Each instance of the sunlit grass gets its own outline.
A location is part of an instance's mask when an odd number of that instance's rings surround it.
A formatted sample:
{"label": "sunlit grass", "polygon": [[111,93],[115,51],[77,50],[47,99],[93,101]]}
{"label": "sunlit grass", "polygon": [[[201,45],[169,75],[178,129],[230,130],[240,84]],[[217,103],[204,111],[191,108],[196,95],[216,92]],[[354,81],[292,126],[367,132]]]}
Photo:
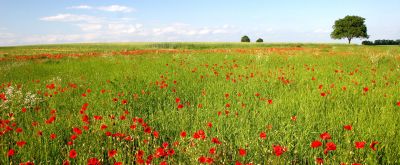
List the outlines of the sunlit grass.
{"label": "sunlit grass", "polygon": [[[400,122],[400,92],[399,88],[400,68],[400,47],[369,47],[350,45],[285,44],[186,43],[112,43],[106,44],[80,44],[35,46],[0,48],[1,54],[7,58],[0,62],[0,92],[5,98],[0,101],[1,126],[0,147],[0,164],[14,164],[30,161],[36,164],[59,164],[68,161],[72,164],[86,164],[90,158],[95,158],[103,164],[112,164],[116,162],[131,164],[148,161],[151,154],[151,164],[159,164],[164,161],[169,164],[198,164],[203,160],[217,164],[251,163],[258,164],[314,164],[318,158],[322,158],[325,164],[353,163],[370,164],[395,164],[400,162],[400,146],[398,126]],[[28,60],[13,59],[16,55],[67,54],[97,52],[96,56],[63,57],[58,59],[39,58]],[[120,52],[143,49],[178,49],[173,52],[153,52],[120,55]],[[336,149],[323,153],[328,142],[336,144]],[[273,146],[281,146],[284,151],[282,155],[277,156]],[[311,148],[311,142],[317,140],[323,143],[319,148]],[[324,140],[319,136],[327,131],[332,139]],[[354,142],[366,142],[364,148],[357,149]],[[205,135],[204,139],[195,136],[201,129]],[[22,148],[17,145],[18,140],[27,142]],[[72,149],[78,154],[73,158],[69,157]],[[110,150],[117,150],[116,156],[108,155]],[[73,128],[80,128],[82,134],[74,133]],[[374,141],[378,142],[374,150],[369,146]],[[246,155],[240,155],[238,149],[245,149]],[[11,157],[7,155],[10,150],[16,151]],[[217,138],[220,144],[213,143],[212,138]],[[344,125],[351,125],[351,130],[344,129]],[[55,139],[49,138],[52,133],[57,134]],[[260,133],[266,133],[266,138],[260,138]],[[52,116],[56,117],[52,123],[48,121]],[[94,116],[101,116],[102,120],[96,120]],[[209,153],[211,148],[215,148],[215,153]],[[22,132],[17,134],[17,128],[21,128]],[[186,131],[186,138],[180,135]],[[145,122],[138,122],[141,117]],[[75,134],[77,139],[70,139]],[[87,108],[81,108],[87,103]]]}

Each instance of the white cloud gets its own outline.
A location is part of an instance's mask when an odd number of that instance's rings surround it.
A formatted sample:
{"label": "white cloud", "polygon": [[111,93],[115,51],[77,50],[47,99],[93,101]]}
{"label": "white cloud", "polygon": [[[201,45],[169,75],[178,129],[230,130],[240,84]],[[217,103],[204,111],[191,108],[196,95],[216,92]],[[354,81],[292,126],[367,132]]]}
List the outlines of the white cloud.
{"label": "white cloud", "polygon": [[221,34],[228,33],[228,31],[224,29],[216,29],[211,32],[214,34]]}
{"label": "white cloud", "polygon": [[127,24],[115,23],[112,23],[108,24],[108,30],[105,32],[115,34],[121,34],[126,33],[128,34],[137,33],[141,31],[141,28],[144,26],[141,24]]}
{"label": "white cloud", "polygon": [[94,6],[84,5],[80,5],[78,6],[72,6],[67,8],[70,9],[85,9],[89,10],[92,9],[104,11],[111,12],[122,12],[127,13],[135,11],[135,9],[131,7],[121,5],[117,5],[101,6]]}
{"label": "white cloud", "polygon": [[124,12],[126,13],[134,11],[134,9],[126,6],[116,5],[111,5],[109,6],[103,6],[96,8],[99,10],[111,12]]}
{"label": "white cloud", "polygon": [[44,21],[55,21],[64,22],[75,26],[81,30],[81,32],[72,34],[68,34],[28,35],[13,35],[0,31],[0,45],[15,45],[38,44],[61,43],[71,43],[94,42],[112,42],[147,41],[151,42],[174,41],[224,41],[228,37],[235,36],[239,32],[231,26],[227,25],[208,27],[207,26],[199,27],[183,23],[174,23],[163,26],[155,27],[151,25],[144,25],[138,22],[130,21],[123,21],[107,18],[98,19],[98,22],[93,21],[94,17],[85,15],[63,14],[58,14],[58,15],[41,18]]}
{"label": "white cloud", "polygon": [[95,17],[87,15],[83,15],[67,14],[57,14],[59,15],[44,17],[40,18],[40,20],[45,21],[50,21],[67,22],[94,22],[99,21],[99,19]]}
{"label": "white cloud", "polygon": [[91,33],[87,33],[89,34],[60,34],[40,35],[35,35],[24,38],[24,42],[27,43],[43,44],[52,43],[56,43],[75,42],[87,42],[96,41],[100,36],[97,34]]}
{"label": "white cloud", "polygon": [[0,32],[0,38],[10,38],[15,36],[15,34],[6,32]]}
{"label": "white cloud", "polygon": [[199,28],[193,27],[188,24],[178,23],[176,23],[165,27],[157,28],[153,28],[152,32],[153,32],[154,35],[176,35],[193,36],[197,36],[213,34],[226,34],[231,33],[233,32],[230,26],[225,25],[221,27],[215,27],[211,28],[207,27]]}
{"label": "white cloud", "polygon": [[102,29],[103,25],[101,24],[77,24],[77,26],[79,26],[82,31],[94,31]]}

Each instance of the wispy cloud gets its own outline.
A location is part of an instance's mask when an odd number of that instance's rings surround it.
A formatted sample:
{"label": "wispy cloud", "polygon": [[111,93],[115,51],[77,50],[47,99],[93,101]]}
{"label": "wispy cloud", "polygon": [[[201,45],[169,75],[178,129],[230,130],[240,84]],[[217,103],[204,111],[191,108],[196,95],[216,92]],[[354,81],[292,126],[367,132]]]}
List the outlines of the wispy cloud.
{"label": "wispy cloud", "polygon": [[124,12],[126,13],[134,11],[134,9],[126,6],[116,5],[112,5],[110,6],[103,6],[96,8],[99,10],[111,12]]}
{"label": "wispy cloud", "polygon": [[126,6],[121,5],[117,5],[101,6],[96,6],[82,5],[78,5],[80,6],[76,6],[68,7],[68,9],[85,9],[89,10],[93,9],[102,11],[113,12],[121,12],[125,13],[134,12],[135,10],[134,8]]}
{"label": "wispy cloud", "polygon": [[50,21],[67,22],[94,22],[99,21],[99,19],[95,17],[87,15],[83,15],[69,14],[57,14],[59,15],[44,17],[40,18],[40,20],[45,21]]}
{"label": "wispy cloud", "polygon": [[204,27],[200,28],[196,27],[193,27],[188,24],[176,23],[171,25],[163,27],[155,28],[153,28],[152,33],[155,35],[167,35],[171,34],[180,35],[191,36],[200,35],[219,34],[223,34],[232,33],[232,27],[227,25],[226,26],[218,27]]}
{"label": "wispy cloud", "polygon": [[77,24],[78,27],[83,31],[92,31],[101,30],[103,26],[102,24],[96,24],[86,23],[84,24]]}
{"label": "wispy cloud", "polygon": [[77,6],[67,7],[70,9],[92,9],[93,7],[86,5],[81,5]]}

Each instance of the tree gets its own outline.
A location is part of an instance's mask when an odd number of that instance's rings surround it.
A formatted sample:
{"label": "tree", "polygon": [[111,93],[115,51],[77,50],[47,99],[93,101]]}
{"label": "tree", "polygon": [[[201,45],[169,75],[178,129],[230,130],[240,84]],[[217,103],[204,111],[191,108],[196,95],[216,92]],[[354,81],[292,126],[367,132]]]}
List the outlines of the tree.
{"label": "tree", "polygon": [[249,37],[245,35],[245,37],[244,35],[241,39],[241,42],[250,42],[250,38]]}
{"label": "tree", "polygon": [[374,45],[374,42],[370,41],[365,40],[367,41],[362,41],[362,45]]}
{"label": "tree", "polygon": [[258,38],[256,41],[256,42],[261,43],[263,42],[263,39],[262,38]]}
{"label": "tree", "polygon": [[346,17],[335,21],[335,23],[333,26],[333,31],[331,34],[331,38],[336,39],[343,39],[347,37],[349,45],[353,38],[366,38],[368,39],[369,37],[367,33],[367,28],[365,24],[364,25],[365,20],[366,19],[358,16],[346,16]]}

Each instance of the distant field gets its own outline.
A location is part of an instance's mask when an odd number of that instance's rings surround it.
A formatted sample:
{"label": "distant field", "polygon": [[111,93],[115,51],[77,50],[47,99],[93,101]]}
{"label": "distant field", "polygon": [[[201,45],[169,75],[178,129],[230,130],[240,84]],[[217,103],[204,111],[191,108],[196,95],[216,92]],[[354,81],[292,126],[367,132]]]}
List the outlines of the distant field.
{"label": "distant field", "polygon": [[97,164],[141,164],[145,163],[158,164],[312,164],[318,163],[329,164],[400,164],[400,46],[368,46],[321,44],[272,44],[208,43],[111,43],[107,44],[82,44],[0,47],[0,164],[16,164],[27,162],[38,164]]}

